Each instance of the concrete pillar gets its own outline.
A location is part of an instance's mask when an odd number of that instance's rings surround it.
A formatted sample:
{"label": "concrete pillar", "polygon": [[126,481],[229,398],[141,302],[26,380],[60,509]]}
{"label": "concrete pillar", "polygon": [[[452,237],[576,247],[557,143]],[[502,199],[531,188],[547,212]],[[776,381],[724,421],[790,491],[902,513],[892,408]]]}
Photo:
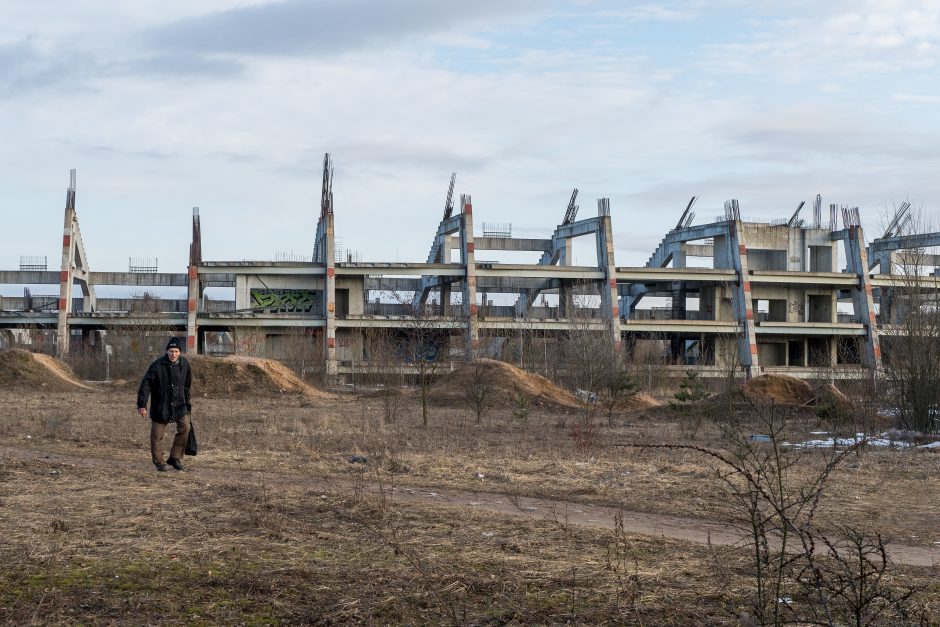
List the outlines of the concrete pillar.
{"label": "concrete pillar", "polygon": [[562,319],[568,319],[571,317],[573,309],[573,303],[571,285],[569,280],[561,279],[559,282],[559,292],[558,317]]}
{"label": "concrete pillar", "polygon": [[335,375],[337,371],[336,348],[336,326],[335,309],[336,305],[335,258],[334,215],[332,211],[323,213],[320,219],[324,221],[323,240],[321,244],[325,257],[324,306],[325,325],[324,336],[324,347],[325,371],[327,375]]}
{"label": "concrete pillar", "polygon": [[614,247],[609,203],[609,199],[603,198],[598,200],[598,208],[599,224],[596,234],[597,258],[604,275],[604,284],[599,286],[602,313],[608,322],[611,340],[615,349],[619,351],[621,340],[620,311],[618,301]]}
{"label": "concrete pillar", "polygon": [[563,238],[561,249],[559,253],[559,258],[558,265],[563,266],[568,266],[573,265],[573,259],[572,248],[573,244],[571,238]]}
{"label": "concrete pillar", "polygon": [[441,308],[442,316],[447,316],[451,314],[452,310],[451,303],[452,287],[450,281],[450,277],[440,277],[440,288]]}
{"label": "concrete pillar", "polygon": [[476,278],[475,257],[475,251],[473,235],[472,202],[470,195],[461,195],[461,208],[460,240],[461,262],[464,266],[463,297],[463,312],[466,317],[466,350],[468,357],[473,356],[478,348],[479,334]]}
{"label": "concrete pillar", "polygon": [[70,171],[70,184],[67,191],[67,198],[64,213],[64,222],[60,278],[60,293],[58,302],[57,346],[56,351],[57,356],[61,358],[67,355],[69,351],[70,329],[68,323],[68,316],[71,311],[75,245],[74,236],[76,219],[75,200],[75,169]]}
{"label": "concrete pillar", "polygon": [[192,238],[190,249],[188,272],[187,307],[187,352],[198,355],[199,349],[197,319],[198,310],[202,297],[202,287],[198,275],[198,264],[202,262],[201,245],[201,228],[198,207],[193,207]]}
{"label": "concrete pillar", "polygon": [[198,354],[199,350],[197,321],[198,307],[202,295],[197,266],[193,264],[188,267],[187,313],[187,337],[186,342],[187,348],[187,352],[193,354]]}
{"label": "concrete pillar", "polygon": [[852,290],[855,319],[865,326],[866,334],[864,357],[865,365],[877,372],[881,370],[882,363],[880,345],[872,294],[872,287],[868,270],[868,262],[864,236],[861,226],[850,226],[847,230],[847,236],[845,240],[847,265],[848,272],[857,275],[858,285]]}
{"label": "concrete pillar", "polygon": [[735,288],[735,298],[736,302],[734,307],[740,330],[738,344],[740,361],[745,370],[748,379],[759,374],[759,361],[755,329],[755,321],[749,277],[747,247],[743,239],[743,232],[740,221],[731,221],[729,225],[730,232],[728,240],[731,248],[729,252],[738,276]]}

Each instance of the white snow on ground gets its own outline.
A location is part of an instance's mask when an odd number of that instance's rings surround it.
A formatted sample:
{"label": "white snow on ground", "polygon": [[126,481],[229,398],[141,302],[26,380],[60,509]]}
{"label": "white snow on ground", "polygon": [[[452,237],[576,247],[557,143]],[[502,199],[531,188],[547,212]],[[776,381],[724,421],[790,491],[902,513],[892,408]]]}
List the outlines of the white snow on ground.
{"label": "white snow on ground", "polygon": [[[857,433],[854,437],[824,438],[795,443],[784,442],[783,445],[798,448],[829,448],[851,446],[865,438],[865,433]],[[887,432],[876,436],[870,436],[867,441],[867,446],[880,447],[889,447],[906,448],[914,446],[911,442],[890,438]],[[916,448],[940,448],[940,440]],[[824,435],[828,432],[811,432],[812,435]]]}

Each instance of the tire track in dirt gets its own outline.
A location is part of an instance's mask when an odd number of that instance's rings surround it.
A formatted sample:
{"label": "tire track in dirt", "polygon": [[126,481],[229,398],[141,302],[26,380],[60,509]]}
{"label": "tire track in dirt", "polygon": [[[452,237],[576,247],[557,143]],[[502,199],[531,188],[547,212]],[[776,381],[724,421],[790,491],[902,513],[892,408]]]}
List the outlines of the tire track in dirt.
{"label": "tire track in dirt", "polygon": [[[614,529],[618,517],[626,533],[721,546],[743,546],[746,536],[744,531],[728,524],[686,517],[641,512],[568,501],[518,496],[503,493],[366,482],[361,487],[375,494],[383,494],[393,502],[433,505],[459,510],[468,509],[537,520],[553,521],[560,526],[568,525],[602,529]],[[112,473],[117,466],[129,470],[149,468],[150,464],[44,451],[36,448],[0,446],[0,466],[7,460],[47,463],[51,466],[64,465],[86,468],[105,468]],[[238,478],[264,477],[265,481],[282,482],[326,490],[353,489],[357,485],[348,480],[326,479],[279,471],[239,471]],[[887,543],[889,558],[896,564],[927,568],[940,566],[940,547],[927,547]],[[202,467],[182,474],[186,477],[230,481],[234,478],[230,469]]]}

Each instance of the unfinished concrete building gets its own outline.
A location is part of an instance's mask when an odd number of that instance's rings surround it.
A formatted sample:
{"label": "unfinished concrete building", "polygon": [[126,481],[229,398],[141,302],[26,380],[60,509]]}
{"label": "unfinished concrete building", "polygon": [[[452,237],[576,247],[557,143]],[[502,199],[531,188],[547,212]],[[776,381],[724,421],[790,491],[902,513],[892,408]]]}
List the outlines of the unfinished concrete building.
{"label": "unfinished concrete building", "polygon": [[[52,271],[40,263],[21,263],[20,269],[0,271],[0,285],[59,285],[59,297],[7,297],[0,299],[0,340],[7,345],[45,339],[57,355],[106,345],[108,332],[136,327],[186,335],[189,351],[288,357],[301,351],[327,373],[340,375],[370,366],[366,338],[371,329],[386,329],[402,338],[420,329],[431,329],[448,344],[442,360],[473,353],[495,355],[521,333],[552,339],[584,331],[630,347],[646,340],[661,346],[668,362],[714,374],[733,367],[748,376],[770,371],[806,377],[855,376],[881,367],[880,335],[891,334],[899,306],[895,294],[903,279],[894,274],[905,254],[940,245],[940,233],[909,234],[908,205],[902,205],[887,232],[867,245],[857,210],[832,207],[824,223],[819,196],[811,218],[800,218],[801,205],[791,217],[766,223],[742,219],[737,201],[727,201],[724,214],[708,224],[693,225],[692,201],[642,267],[615,266],[611,211],[608,199],[598,199],[596,214],[579,218],[575,189],[559,224],[539,238],[515,238],[509,229],[474,232],[474,209],[469,194],[455,199],[453,176],[439,225],[429,231],[429,252],[424,263],[363,262],[337,257],[330,155],[324,161],[320,214],[310,261],[224,261],[203,259],[200,216],[195,209],[187,273],[159,273],[155,267],[130,267],[128,272],[94,272],[89,266],[77,218],[74,170],[67,193],[61,267]],[[143,289],[168,286],[186,289],[187,299],[96,298],[95,287],[104,285]],[[572,241],[593,237],[597,261],[589,266],[573,264]],[[480,261],[503,251],[527,251],[541,257],[531,264]],[[232,287],[235,299],[215,300],[203,296],[206,287]],[[940,289],[940,277],[936,270],[915,279],[929,290]],[[920,259],[936,265],[940,258],[921,255]]]}

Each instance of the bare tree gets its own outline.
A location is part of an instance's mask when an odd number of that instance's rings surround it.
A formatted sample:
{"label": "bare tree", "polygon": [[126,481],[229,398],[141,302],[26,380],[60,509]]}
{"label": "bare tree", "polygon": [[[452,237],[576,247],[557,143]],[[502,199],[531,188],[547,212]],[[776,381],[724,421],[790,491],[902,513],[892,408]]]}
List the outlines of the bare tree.
{"label": "bare tree", "polygon": [[894,324],[895,334],[882,340],[886,347],[884,366],[893,391],[892,395],[898,409],[898,428],[928,433],[940,431],[940,290],[935,287],[940,278],[926,275],[926,250],[919,249],[900,251],[893,271],[900,276],[901,287],[895,288],[890,308],[883,305],[883,323]]}
{"label": "bare tree", "polygon": [[464,384],[462,395],[463,404],[472,412],[475,418],[476,424],[481,424],[482,420],[492,409],[495,405],[496,399],[494,395],[497,375],[492,363],[488,360],[480,357],[474,357],[463,367],[464,375],[462,380]]}
{"label": "bare tree", "polygon": [[368,328],[364,334],[364,348],[367,364],[365,375],[367,381],[379,387],[378,393],[383,407],[383,419],[386,424],[394,423],[397,419],[401,396],[400,389],[404,382],[404,374],[402,366],[399,344],[389,329],[377,328]]}
{"label": "bare tree", "polygon": [[[789,417],[772,404],[751,407],[753,420],[747,424],[736,419],[722,424],[725,445],[721,450],[692,445],[637,445],[646,448],[675,449],[698,453],[716,462],[716,472],[738,515],[737,521],[746,535],[746,547],[750,554],[754,585],[748,615],[753,624],[867,625],[886,620],[895,625],[909,616],[917,590],[892,585],[885,575],[891,566],[881,537],[869,536],[845,525],[836,526],[834,536],[818,532],[815,518],[831,475],[848,456],[856,454],[866,442],[862,439],[842,449],[802,449],[789,446]],[[791,601],[798,595],[804,601],[799,606]]]}
{"label": "bare tree", "polygon": [[317,381],[321,381],[325,372],[325,365],[322,346],[322,329],[310,327],[293,327],[283,334],[278,357],[282,360],[303,379]]}
{"label": "bare tree", "polygon": [[466,316],[449,311],[452,307],[441,304],[426,303],[416,304],[407,298],[404,292],[387,287],[383,291],[386,297],[396,302],[400,310],[403,324],[399,354],[403,366],[415,373],[419,388],[422,412],[422,424],[427,427],[429,419],[429,396],[431,388],[436,382],[441,372],[449,367],[449,356],[451,335],[456,331],[460,332],[466,329]]}

